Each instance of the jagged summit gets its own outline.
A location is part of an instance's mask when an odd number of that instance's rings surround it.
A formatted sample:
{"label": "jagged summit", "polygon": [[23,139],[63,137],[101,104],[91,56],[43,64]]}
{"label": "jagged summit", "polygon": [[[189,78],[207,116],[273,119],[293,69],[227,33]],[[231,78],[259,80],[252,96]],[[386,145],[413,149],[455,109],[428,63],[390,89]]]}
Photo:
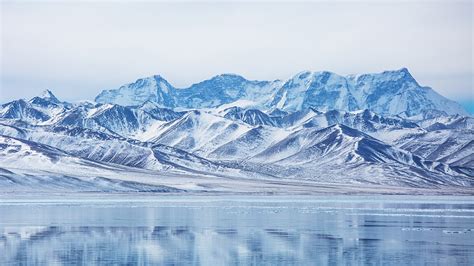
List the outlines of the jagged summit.
{"label": "jagged summit", "polygon": [[64,106],[69,104],[61,102],[50,90],[46,89],[38,96],[36,96],[29,100],[29,104],[30,102],[35,108],[39,108],[40,110],[44,112],[49,113],[50,116],[55,114],[56,113],[61,111]]}
{"label": "jagged summit", "polygon": [[60,103],[60,102],[56,96],[48,89],[46,89],[38,96],[36,96],[45,100],[47,100],[53,103]]}
{"label": "jagged summit", "polygon": [[407,67],[403,67],[397,70],[386,70],[381,73],[373,73],[368,75],[383,75],[394,76],[399,79],[402,78],[406,79],[410,79],[414,80],[414,79]]}
{"label": "jagged summit", "polygon": [[211,78],[211,80],[216,79],[234,79],[243,80],[247,80],[247,79],[240,75],[233,73],[224,73],[215,76]]}

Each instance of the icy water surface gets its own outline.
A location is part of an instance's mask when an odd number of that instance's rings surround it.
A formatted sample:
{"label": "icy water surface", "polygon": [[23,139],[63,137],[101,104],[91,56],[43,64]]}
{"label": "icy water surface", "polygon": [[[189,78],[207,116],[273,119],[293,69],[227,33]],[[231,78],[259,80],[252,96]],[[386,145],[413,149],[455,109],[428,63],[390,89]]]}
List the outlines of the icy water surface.
{"label": "icy water surface", "polygon": [[242,265],[474,265],[474,202],[472,197],[409,197],[405,196],[355,197],[300,197],[212,196],[173,196],[113,195],[83,196],[57,195],[53,197],[40,196],[16,198],[0,197],[0,265]]}

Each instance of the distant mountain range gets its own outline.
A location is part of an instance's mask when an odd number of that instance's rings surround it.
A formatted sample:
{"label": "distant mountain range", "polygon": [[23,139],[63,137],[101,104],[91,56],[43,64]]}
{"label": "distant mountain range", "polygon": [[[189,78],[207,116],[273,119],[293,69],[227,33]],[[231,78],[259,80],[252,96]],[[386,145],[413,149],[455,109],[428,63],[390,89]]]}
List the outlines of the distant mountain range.
{"label": "distant mountain range", "polygon": [[161,76],[156,76],[140,79],[133,83],[122,86],[115,90],[102,91],[94,100],[99,103],[110,103],[128,106],[138,106],[148,101],[153,102],[164,108],[177,108],[190,109],[213,108],[226,104],[230,104],[240,101],[245,101],[248,106],[252,106],[261,110],[272,110],[276,109],[292,112],[312,108],[322,111],[336,110],[347,111],[353,111],[367,109],[382,115],[398,115],[409,117],[433,110],[443,111],[450,115],[458,114],[463,115],[469,115],[459,104],[443,97],[430,88],[420,86],[406,68],[394,71],[387,71],[375,74],[352,75],[344,77],[327,71],[319,72],[301,72],[285,81],[278,80],[272,81],[250,81],[240,76],[232,74],[223,74],[193,85],[187,88],[175,88]]}
{"label": "distant mountain range", "polygon": [[474,120],[459,104],[443,97],[430,88],[420,86],[405,68],[400,70],[346,77],[328,72],[302,72],[285,81],[250,81],[240,76],[231,74],[220,75],[185,88],[176,88],[160,76],[144,78],[116,89],[101,92],[93,102],[71,103],[61,101],[49,90],[29,100],[22,99],[3,104],[0,109],[0,190],[11,191],[114,191],[193,192],[296,192],[306,193],[304,189],[319,184],[346,187],[380,186],[389,188],[430,189],[442,191],[448,188],[472,191],[474,183]]}

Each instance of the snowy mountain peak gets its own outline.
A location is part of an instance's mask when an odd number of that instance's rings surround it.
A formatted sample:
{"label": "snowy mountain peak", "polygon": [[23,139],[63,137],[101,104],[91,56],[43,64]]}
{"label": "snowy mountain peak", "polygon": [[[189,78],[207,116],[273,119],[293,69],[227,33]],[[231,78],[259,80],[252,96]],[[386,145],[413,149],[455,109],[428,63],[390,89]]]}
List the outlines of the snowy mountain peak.
{"label": "snowy mountain peak", "polygon": [[281,88],[276,92],[268,105],[271,107],[276,107],[285,111],[296,111],[310,108],[314,108],[318,110],[325,111],[333,109],[337,109],[350,111],[360,109],[350,90],[350,85],[344,77],[328,71],[314,72],[305,71],[297,74],[285,82]]}
{"label": "snowy mountain peak", "polygon": [[126,106],[139,106],[148,101],[154,102],[160,104],[161,107],[174,107],[174,103],[172,97],[174,94],[175,88],[171,85],[161,75],[156,75],[139,79],[132,83],[126,84],[115,90],[103,90],[94,100],[99,103],[114,103]]}
{"label": "snowy mountain peak", "polygon": [[47,100],[52,101],[50,102],[58,103],[60,102],[54,94],[48,89],[45,90],[41,93],[39,97],[44,99]]}
{"label": "snowy mountain peak", "polygon": [[29,102],[38,106],[45,107],[45,108],[49,106],[50,107],[57,107],[62,102],[58,100],[58,99],[50,90],[46,89],[38,96],[32,98]]}
{"label": "snowy mountain peak", "polygon": [[390,76],[397,79],[405,79],[414,80],[413,76],[411,74],[408,69],[409,68],[404,67],[398,70],[391,70],[382,72],[382,75],[389,76]]}
{"label": "snowy mountain peak", "polygon": [[386,81],[395,81],[397,80],[407,82],[413,82],[418,86],[419,86],[415,79],[414,78],[406,67],[396,70],[387,70],[380,73],[372,73],[357,75],[350,75],[346,77],[351,80],[355,80],[357,82],[362,82],[370,80],[375,80],[379,82]]}
{"label": "snowy mountain peak", "polygon": [[152,76],[155,80],[165,80],[161,75],[157,74]]}
{"label": "snowy mountain peak", "polygon": [[237,74],[231,73],[225,73],[215,76],[210,80],[214,80],[218,79],[222,80],[239,80],[241,81],[246,80],[245,78]]}

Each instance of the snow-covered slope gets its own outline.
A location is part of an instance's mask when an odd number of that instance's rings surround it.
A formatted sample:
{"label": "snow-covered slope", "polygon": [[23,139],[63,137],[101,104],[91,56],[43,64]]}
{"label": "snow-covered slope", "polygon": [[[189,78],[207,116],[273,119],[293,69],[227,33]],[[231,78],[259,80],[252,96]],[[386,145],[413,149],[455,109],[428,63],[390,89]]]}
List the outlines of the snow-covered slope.
{"label": "snow-covered slope", "polygon": [[97,131],[101,131],[109,134],[118,135],[126,137],[142,133],[146,131],[151,127],[157,123],[161,124],[164,122],[179,118],[182,115],[167,109],[147,109],[148,111],[138,108],[127,107],[114,104],[98,104],[93,106],[84,105],[77,106],[58,115],[54,121],[50,124],[54,125],[72,127],[79,127],[88,128]]}
{"label": "snow-covered slope", "polygon": [[[384,117],[366,109],[365,110],[350,112],[344,112],[333,110],[322,113],[313,112],[302,119],[289,123],[297,128],[300,127],[306,128],[311,127],[322,128],[337,124],[340,124],[359,130],[385,142],[392,143],[402,136],[426,133],[425,129],[421,127],[416,123],[405,120],[399,117]],[[287,119],[288,122],[292,120]]]}
{"label": "snow-covered slope", "polygon": [[154,102],[159,104],[163,107],[174,107],[175,105],[173,97],[174,97],[175,88],[159,75],[156,75],[151,77],[139,79],[136,82],[124,85],[116,90],[107,90],[103,91],[96,97],[95,101],[101,103],[113,103],[126,106],[138,106],[148,101]]}
{"label": "snow-covered slope", "polygon": [[88,192],[180,192],[185,190],[170,186],[161,184],[152,179],[149,172],[140,172],[133,169],[117,165],[103,164],[89,160],[76,157],[59,149],[47,145],[0,135],[0,190],[5,192],[12,191],[65,191]]}
{"label": "snow-covered slope", "polygon": [[33,124],[41,124],[48,123],[50,119],[51,119],[70,108],[70,104],[58,100],[50,90],[46,90],[39,96],[33,97],[30,101],[22,100],[24,99],[17,100],[1,105],[0,110],[0,118],[21,120]]}
{"label": "snow-covered slope", "polygon": [[451,129],[456,130],[469,129],[474,130],[474,117],[455,115],[450,116],[446,115],[438,115],[438,116],[427,118],[429,119],[414,119],[413,121],[430,131],[434,130]]}
{"label": "snow-covered slope", "polygon": [[269,107],[278,108],[287,111],[295,111],[305,109],[312,107],[318,110],[324,111],[334,109],[351,111],[360,109],[355,98],[350,91],[351,84],[349,84],[346,78],[330,72],[311,72],[307,71],[297,74],[288,80],[265,105]]}
{"label": "snow-covered slope", "polygon": [[224,110],[220,113],[225,117],[234,120],[239,120],[253,126],[262,125],[275,126],[279,126],[280,120],[276,117],[272,117],[261,111],[257,109],[245,109],[238,107],[232,107]]}
{"label": "snow-covered slope", "polygon": [[[359,130],[381,140],[392,143],[402,136],[425,133],[427,130],[420,126],[415,122],[398,117],[384,117],[366,109],[358,111],[348,112],[333,110],[322,112],[317,111],[312,108],[306,109],[300,111],[280,113],[280,116],[272,116],[255,109],[245,109],[237,107],[231,107],[219,113],[226,118],[238,121],[241,121],[253,126],[263,125],[282,128],[291,131],[309,127],[322,128],[337,124],[345,125]],[[465,125],[465,121],[461,117],[457,123]],[[447,127],[455,122],[451,121]]]}
{"label": "snow-covered slope", "polygon": [[175,120],[181,117],[186,113],[184,112],[176,112],[170,109],[158,107],[160,106],[156,102],[147,101],[139,107],[139,109],[146,112],[156,119],[156,120],[169,122],[170,121]]}
{"label": "snow-covered slope", "polygon": [[[445,129],[430,131],[422,134],[410,135],[406,136],[396,141],[396,145],[403,149],[410,151],[429,160],[439,161],[456,165],[474,168],[474,130],[460,130]],[[462,164],[457,162],[461,160]]]}
{"label": "snow-covered slope", "polygon": [[218,147],[208,155],[209,158],[219,160],[241,160],[246,159],[255,155],[267,148],[272,144],[279,141],[290,134],[291,132],[284,129],[262,126],[258,126],[248,131],[234,139]]}
{"label": "snow-covered slope", "polygon": [[33,165],[37,168],[42,169],[48,169],[52,170],[57,169],[66,165],[78,165],[84,163],[79,159],[69,155],[61,150],[45,145],[25,140],[18,139],[6,136],[0,135],[0,145],[1,151],[0,155],[2,159],[2,166],[5,167],[24,168]]}
{"label": "snow-covered slope", "polygon": [[21,100],[16,100],[2,105],[0,111],[0,117],[7,119],[17,119],[21,120],[35,124],[36,123],[40,123],[46,121],[51,118],[47,114],[42,112],[39,110],[34,108],[31,104],[24,100],[20,99]]}
{"label": "snow-covered slope", "polygon": [[179,119],[163,125],[160,131],[156,132],[157,136],[149,140],[150,142],[163,144],[174,147],[203,156],[207,155],[222,145],[237,138],[252,128],[247,124],[235,122],[231,120],[201,111],[191,111]]}
{"label": "snow-covered slope", "polygon": [[356,76],[350,76],[348,80],[353,84],[352,93],[358,101],[359,107],[373,111],[380,114],[398,115],[403,114],[407,116],[413,116],[429,110],[436,110],[443,111],[449,114],[457,114],[468,115],[468,113],[457,103],[443,97],[430,88],[420,86],[405,67],[396,71],[385,71],[381,73],[373,74],[367,74]]}
{"label": "snow-covered slope", "polygon": [[461,173],[444,164],[428,161],[401,149],[395,148],[388,144],[373,138],[359,131],[343,125],[335,125],[322,129],[305,128],[294,133],[272,145],[249,160],[255,164],[252,168],[258,170],[263,163],[262,171],[268,171],[274,166],[273,170],[276,175],[330,182],[355,182],[414,186],[441,185],[445,184],[470,185],[472,181]]}
{"label": "snow-covered slope", "polygon": [[254,157],[255,160],[260,161],[282,164],[300,164],[315,163],[315,159],[320,163],[324,163],[324,159],[334,163],[339,162],[354,162],[362,160],[372,162],[384,162],[393,161],[406,163],[410,161],[409,155],[396,151],[392,151],[393,148],[389,145],[379,141],[359,131],[343,125],[337,124],[322,129],[306,128],[296,131],[284,139],[268,148]]}
{"label": "snow-covered slope", "polygon": [[4,136],[0,136],[0,159],[2,163],[0,169],[0,183],[3,189],[8,188],[12,190],[45,191],[60,191],[64,190],[75,191],[138,191],[175,192],[180,190],[161,186],[155,186],[132,181],[119,180],[108,177],[122,171],[126,171],[126,168],[101,164],[91,161],[75,157],[58,149],[45,145],[33,142]]}
{"label": "snow-covered slope", "polygon": [[69,154],[81,158],[98,162],[159,171],[182,170],[196,172],[204,172],[208,173],[217,171],[219,166],[207,160],[178,149],[161,145],[156,145],[145,143],[107,134],[102,132],[98,132],[88,129],[77,127],[71,128],[54,126],[36,127],[25,129],[10,125],[0,124],[0,134],[11,137],[20,138],[52,147],[65,151]]}

